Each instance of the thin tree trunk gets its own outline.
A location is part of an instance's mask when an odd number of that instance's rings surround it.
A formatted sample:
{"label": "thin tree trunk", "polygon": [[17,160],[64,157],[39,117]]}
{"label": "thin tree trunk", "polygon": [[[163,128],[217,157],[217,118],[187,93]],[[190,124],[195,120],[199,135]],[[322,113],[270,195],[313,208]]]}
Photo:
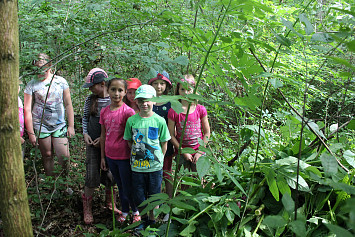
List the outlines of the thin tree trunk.
{"label": "thin tree trunk", "polygon": [[0,210],[3,223],[4,236],[33,236],[25,182],[20,139],[18,104],[18,98],[19,58],[19,34],[18,30],[17,1],[4,0],[0,0]]}

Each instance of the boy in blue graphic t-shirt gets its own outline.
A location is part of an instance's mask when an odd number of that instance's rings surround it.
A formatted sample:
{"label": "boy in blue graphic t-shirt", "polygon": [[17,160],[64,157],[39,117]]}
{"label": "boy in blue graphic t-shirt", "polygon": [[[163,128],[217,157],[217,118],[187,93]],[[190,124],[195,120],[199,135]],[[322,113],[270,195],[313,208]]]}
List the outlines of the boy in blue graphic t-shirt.
{"label": "boy in blue graphic t-shirt", "polygon": [[[131,150],[131,158],[132,180],[135,205],[138,206],[151,195],[161,192],[162,172],[164,157],[164,155],[167,149],[167,142],[171,139],[165,120],[161,117],[152,111],[154,102],[147,100],[156,96],[156,91],[151,85],[141,85],[136,91],[135,99],[137,102],[140,112],[128,118],[125,129],[124,135],[124,139],[127,140]],[[151,211],[149,218],[143,216],[143,222],[140,226],[141,229],[156,222],[155,221],[153,213]],[[142,207],[139,211],[142,211]]]}

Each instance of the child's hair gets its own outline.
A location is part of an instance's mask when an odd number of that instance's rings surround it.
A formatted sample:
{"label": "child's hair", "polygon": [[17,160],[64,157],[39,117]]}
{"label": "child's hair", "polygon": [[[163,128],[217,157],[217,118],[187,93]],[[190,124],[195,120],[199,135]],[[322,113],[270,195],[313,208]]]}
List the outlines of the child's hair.
{"label": "child's hair", "polygon": [[[195,81],[194,76],[190,74],[187,74],[183,76],[185,78],[181,79],[181,82],[186,82],[187,83],[191,85],[191,86],[195,86]],[[180,82],[177,84],[176,91],[175,95],[179,95],[179,91],[180,85],[181,84]]]}
{"label": "child's hair", "polygon": [[[42,60],[46,60],[46,63],[50,61],[51,61],[51,59],[47,54],[43,53],[39,53],[37,56],[37,59],[36,59],[32,61],[32,65],[35,65],[36,66],[38,62],[38,61]],[[52,62],[49,63],[45,66],[50,67],[52,66]]]}
{"label": "child's hair", "polygon": [[[95,116],[98,114],[98,102],[99,96],[94,94],[91,94],[90,97],[91,104],[89,112],[90,115]],[[107,82],[105,80],[104,83],[105,81],[105,86],[107,86]]]}
{"label": "child's hair", "polygon": [[97,112],[98,104],[98,100],[99,96],[94,94],[91,94],[90,97],[91,104],[89,114],[93,116],[96,116],[98,111]]}
{"label": "child's hair", "polygon": [[113,78],[107,82],[107,89],[109,89],[113,81],[120,81],[124,86],[126,92],[127,90],[127,84],[126,80],[125,80],[121,78]]}

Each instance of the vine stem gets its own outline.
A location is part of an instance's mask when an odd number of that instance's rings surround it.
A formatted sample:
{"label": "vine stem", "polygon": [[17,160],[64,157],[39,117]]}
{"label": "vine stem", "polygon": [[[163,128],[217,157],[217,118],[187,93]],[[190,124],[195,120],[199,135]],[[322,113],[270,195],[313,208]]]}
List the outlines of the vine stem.
{"label": "vine stem", "polygon": [[[35,174],[36,191],[39,198],[41,210],[43,218],[45,217],[45,213],[43,207],[42,201],[41,200],[41,196],[39,190],[38,173],[36,167],[36,162],[39,151],[38,146],[36,146],[35,149],[35,156],[33,162],[33,166]],[[51,79],[46,95],[42,112],[41,120],[39,129],[38,134],[36,137],[36,144],[38,144],[39,135],[41,132],[44,116],[45,107],[47,102],[49,91],[51,87],[55,74],[56,70],[55,69]],[[44,219],[43,219],[42,223],[43,223]],[[48,70],[50,70],[49,68]],[[42,224],[40,225],[42,226]]]}
{"label": "vine stem", "polygon": [[[214,44],[216,40],[220,30],[222,28],[222,24],[225,18],[226,14],[227,13],[231,3],[231,0],[230,0],[228,6],[224,12],[223,16],[221,20],[217,30],[211,43],[210,46],[207,51],[198,77],[192,94],[196,94],[198,86],[201,80],[201,78],[204,68],[207,63],[207,60]],[[191,105],[190,101],[187,109],[186,116],[183,127],[181,137],[180,137],[178,153],[176,159],[176,165],[174,178],[173,187],[174,192],[173,193],[173,198],[175,197],[177,185],[177,177],[179,166],[181,153],[182,143],[185,131],[189,113]],[[168,222],[166,232],[166,236],[168,237],[169,235],[170,223],[172,212],[172,207],[170,204],[170,209]]]}
{"label": "vine stem", "polygon": [[198,217],[209,209],[216,204],[213,203],[211,204],[201,211],[191,218],[188,222],[189,224]]}
{"label": "vine stem", "polygon": [[118,30],[106,32],[101,33],[94,36],[85,41],[74,45],[63,52],[56,56],[52,59],[48,61],[48,62],[38,69],[34,70],[35,72],[32,72],[26,74],[20,77],[20,79],[25,76],[32,75],[38,70],[44,67],[49,64],[53,61],[61,57],[65,54],[71,51],[77,47],[89,42],[95,39],[105,35],[114,33],[118,33],[124,30],[133,26],[141,26],[146,25],[151,22],[153,21],[151,20],[141,23],[138,23],[127,25]]}
{"label": "vine stem", "polygon": [[[299,147],[297,163],[296,180],[296,194],[295,203],[294,216],[294,220],[297,220],[297,213],[299,194],[299,179],[300,163],[302,151],[302,144],[304,127],[305,125],[304,121],[303,119],[301,125],[300,138]],[[305,61],[305,69],[306,78],[305,85],[305,89],[303,97],[302,117],[304,118],[305,116],[306,111],[306,107],[308,88],[308,67],[307,60],[306,60]],[[306,47],[305,43],[304,46],[303,51],[302,51],[305,58],[306,59],[305,49],[305,45]]]}
{"label": "vine stem", "polygon": [[[316,136],[322,144],[327,150],[336,160],[339,165],[347,172],[349,172],[349,171],[340,161],[336,156],[330,149],[321,137],[310,125],[302,115],[294,108],[286,97],[283,93],[278,87],[277,90],[294,113],[301,118],[302,122],[304,122],[314,135],[316,135]],[[254,53],[251,49],[249,49],[252,53],[255,58],[266,73],[266,70],[262,63]],[[340,45],[338,44],[336,47],[337,47]],[[323,62],[322,67],[324,64]],[[313,80],[314,76],[312,79]]]}

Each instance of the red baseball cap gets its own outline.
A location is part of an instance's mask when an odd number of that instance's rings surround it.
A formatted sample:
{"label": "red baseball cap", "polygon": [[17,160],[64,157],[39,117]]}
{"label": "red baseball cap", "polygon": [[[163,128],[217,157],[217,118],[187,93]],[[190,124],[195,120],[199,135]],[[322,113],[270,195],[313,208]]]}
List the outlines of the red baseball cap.
{"label": "red baseball cap", "polygon": [[137,89],[142,85],[141,81],[137,78],[129,78],[127,81],[127,90],[130,89]]}

